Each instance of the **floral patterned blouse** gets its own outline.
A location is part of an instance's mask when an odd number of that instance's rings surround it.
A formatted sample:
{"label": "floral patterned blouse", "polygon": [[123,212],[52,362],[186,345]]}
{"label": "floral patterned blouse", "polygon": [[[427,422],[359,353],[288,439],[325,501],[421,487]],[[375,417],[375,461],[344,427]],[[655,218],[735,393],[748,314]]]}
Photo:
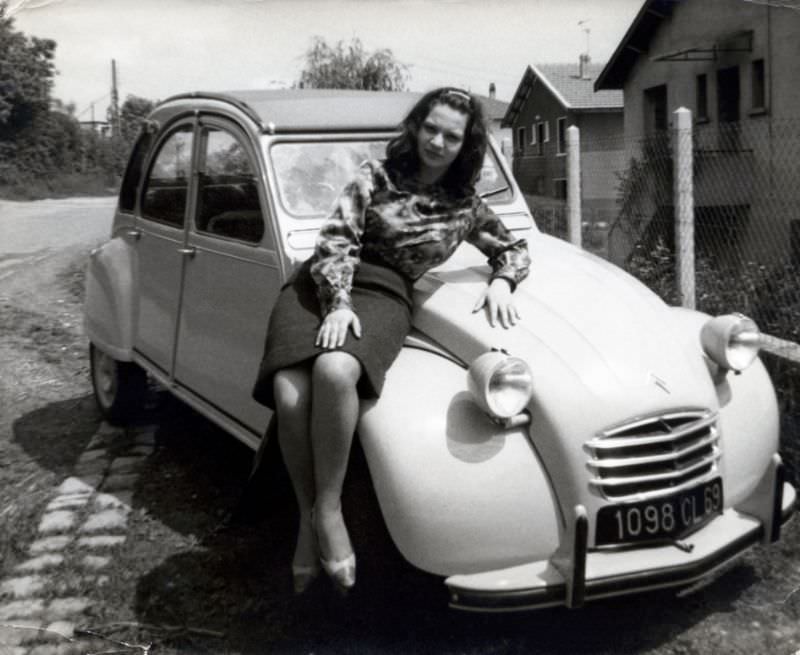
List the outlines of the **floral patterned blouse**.
{"label": "floral patterned blouse", "polygon": [[440,187],[421,185],[410,180],[404,180],[401,189],[392,182],[381,162],[373,161],[362,165],[361,174],[346,186],[331,214],[317,237],[314,260],[311,266],[311,275],[315,281],[323,315],[340,308],[353,309],[350,296],[353,277],[361,258],[379,262],[414,280],[450,257],[462,241],[466,240],[487,255],[492,269],[491,280],[500,277],[510,280],[512,288],[527,276],[530,261],[525,240],[515,238],[480,197],[474,196],[455,200]]}

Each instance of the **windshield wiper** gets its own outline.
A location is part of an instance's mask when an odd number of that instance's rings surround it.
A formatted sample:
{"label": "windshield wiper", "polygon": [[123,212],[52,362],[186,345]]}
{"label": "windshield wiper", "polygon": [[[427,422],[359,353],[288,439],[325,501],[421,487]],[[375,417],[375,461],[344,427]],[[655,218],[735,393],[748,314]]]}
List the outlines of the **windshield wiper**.
{"label": "windshield wiper", "polygon": [[508,185],[503,185],[505,186],[500,187],[481,193],[480,197],[484,199],[491,196],[497,195],[511,189]]}

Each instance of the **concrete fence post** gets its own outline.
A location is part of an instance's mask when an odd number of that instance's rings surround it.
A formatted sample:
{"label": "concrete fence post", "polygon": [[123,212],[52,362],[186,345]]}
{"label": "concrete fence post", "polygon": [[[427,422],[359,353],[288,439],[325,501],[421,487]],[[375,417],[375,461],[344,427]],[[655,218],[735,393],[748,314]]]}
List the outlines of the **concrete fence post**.
{"label": "concrete fence post", "polygon": [[581,230],[582,217],[581,212],[580,150],[580,130],[576,125],[570,125],[566,131],[567,163],[567,203],[568,225],[568,238],[571,243],[579,247],[582,245]]}
{"label": "concrete fence post", "polygon": [[689,109],[682,107],[673,112],[674,117],[672,138],[673,156],[673,178],[676,262],[676,280],[682,306],[695,309],[695,263],[693,173],[693,149],[692,114]]}

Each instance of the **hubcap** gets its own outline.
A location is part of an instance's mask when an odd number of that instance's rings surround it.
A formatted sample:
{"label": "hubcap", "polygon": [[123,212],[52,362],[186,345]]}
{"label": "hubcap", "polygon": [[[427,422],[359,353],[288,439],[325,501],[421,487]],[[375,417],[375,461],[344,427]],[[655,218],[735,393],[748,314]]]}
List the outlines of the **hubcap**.
{"label": "hubcap", "polygon": [[117,368],[115,360],[95,347],[94,352],[93,363],[95,386],[96,392],[101,404],[105,407],[110,407],[113,403],[116,395],[117,385]]}

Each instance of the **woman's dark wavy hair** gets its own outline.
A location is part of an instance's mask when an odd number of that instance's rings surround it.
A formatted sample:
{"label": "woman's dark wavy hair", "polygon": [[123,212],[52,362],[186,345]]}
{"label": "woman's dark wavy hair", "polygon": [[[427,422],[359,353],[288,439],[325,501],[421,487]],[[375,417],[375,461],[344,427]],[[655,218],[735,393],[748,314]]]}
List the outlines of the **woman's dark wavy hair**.
{"label": "woman's dark wavy hair", "polygon": [[421,126],[435,105],[442,104],[466,114],[468,118],[461,150],[439,183],[450,193],[459,197],[466,197],[475,194],[475,186],[480,174],[488,142],[487,132],[482,107],[475,97],[463,90],[451,87],[443,87],[428,92],[417,102],[400,125],[401,133],[387,144],[387,158],[385,166],[394,179],[413,178],[420,169],[417,135]]}

